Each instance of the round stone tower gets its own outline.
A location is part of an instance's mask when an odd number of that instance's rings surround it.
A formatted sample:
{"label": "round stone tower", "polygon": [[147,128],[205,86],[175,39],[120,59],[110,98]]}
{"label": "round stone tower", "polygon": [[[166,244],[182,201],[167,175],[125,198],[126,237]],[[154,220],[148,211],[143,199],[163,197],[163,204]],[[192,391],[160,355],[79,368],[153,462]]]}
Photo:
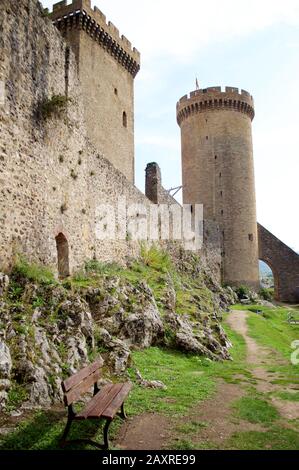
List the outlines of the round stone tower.
{"label": "round stone tower", "polygon": [[258,246],[255,188],[251,122],[254,117],[254,104],[252,96],[243,89],[240,93],[237,88],[227,87],[223,92],[220,86],[195,91],[181,98],[177,105],[177,120],[181,130],[182,148],[183,204],[204,204],[204,219],[216,221],[220,227],[223,247],[222,256],[222,282],[232,285],[247,285],[254,289],[259,289]]}

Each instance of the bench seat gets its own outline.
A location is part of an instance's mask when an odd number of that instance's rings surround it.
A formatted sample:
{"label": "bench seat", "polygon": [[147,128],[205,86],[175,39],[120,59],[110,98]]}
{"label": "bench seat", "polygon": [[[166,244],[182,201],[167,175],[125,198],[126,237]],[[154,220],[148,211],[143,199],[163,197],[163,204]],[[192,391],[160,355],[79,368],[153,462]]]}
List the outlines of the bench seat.
{"label": "bench seat", "polygon": [[[62,448],[67,444],[84,442],[105,450],[109,450],[109,442],[108,435],[109,427],[113,419],[117,415],[124,419],[126,418],[124,407],[124,402],[132,388],[132,384],[128,382],[124,383],[108,384],[99,389],[98,386],[98,381],[101,375],[101,369],[103,365],[103,361],[100,357],[100,359],[79,371],[75,374],[62,382],[62,387],[64,394],[64,400],[65,404],[68,408],[68,420],[62,437],[60,441]],[[79,420],[83,421],[89,419],[97,420],[104,419],[106,423],[103,431],[104,435],[104,443],[100,444],[88,439],[65,440],[70,430],[73,420]],[[73,404],[81,399],[82,396],[90,391],[92,386],[94,389],[94,395],[80,412],[75,411]]]}
{"label": "bench seat", "polygon": [[83,410],[76,414],[75,419],[79,420],[92,419],[98,419],[101,417],[109,419],[113,419],[132,388],[132,384],[128,383],[121,384],[109,384],[103,387],[90,401]]}

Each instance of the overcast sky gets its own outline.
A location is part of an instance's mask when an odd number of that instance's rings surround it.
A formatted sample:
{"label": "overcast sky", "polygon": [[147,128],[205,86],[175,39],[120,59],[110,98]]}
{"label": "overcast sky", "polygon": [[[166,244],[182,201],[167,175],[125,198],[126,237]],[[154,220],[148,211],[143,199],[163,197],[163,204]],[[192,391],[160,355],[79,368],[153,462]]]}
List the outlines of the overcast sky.
{"label": "overcast sky", "polygon": [[[299,176],[299,0],[184,0],[96,0],[91,3],[98,6],[142,54],[142,68],[136,79],[135,94],[136,185],[144,192],[144,170],[147,162],[156,161],[161,166],[164,186],[168,188],[181,184],[180,133],[176,121],[176,101],[185,94],[195,89],[195,80],[197,76],[201,87],[225,85],[238,87],[250,91],[255,100],[256,116],[253,125],[253,133],[256,179],[258,221],[291,247],[299,252],[299,215],[298,210]],[[43,0],[44,6],[52,7],[53,1]]]}

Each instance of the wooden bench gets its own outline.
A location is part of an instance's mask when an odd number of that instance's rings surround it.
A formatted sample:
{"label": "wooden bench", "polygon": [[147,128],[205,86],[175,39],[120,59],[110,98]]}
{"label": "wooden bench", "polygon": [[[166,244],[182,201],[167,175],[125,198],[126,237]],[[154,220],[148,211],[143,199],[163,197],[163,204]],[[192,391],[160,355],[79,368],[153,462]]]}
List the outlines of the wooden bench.
{"label": "wooden bench", "polygon": [[[64,394],[64,402],[68,409],[68,420],[62,437],[60,441],[61,448],[70,443],[80,443],[84,442],[105,450],[109,450],[109,440],[108,433],[110,424],[117,414],[123,419],[127,419],[124,408],[124,402],[132,387],[132,384],[126,383],[108,384],[99,389],[97,383],[101,375],[101,369],[104,361],[100,359],[92,364],[84,368],[69,378],[62,382],[62,387]],[[96,420],[105,419],[106,423],[104,427],[104,444],[99,444],[91,440],[86,439],[66,440],[73,421],[78,420],[90,420]],[[94,392],[93,396],[83,409],[77,413],[74,409],[74,403],[80,399],[82,395],[90,391],[93,386]]]}
{"label": "wooden bench", "polygon": [[295,325],[299,325],[299,317],[296,318],[296,312],[288,312],[287,318],[287,322],[290,324]]}

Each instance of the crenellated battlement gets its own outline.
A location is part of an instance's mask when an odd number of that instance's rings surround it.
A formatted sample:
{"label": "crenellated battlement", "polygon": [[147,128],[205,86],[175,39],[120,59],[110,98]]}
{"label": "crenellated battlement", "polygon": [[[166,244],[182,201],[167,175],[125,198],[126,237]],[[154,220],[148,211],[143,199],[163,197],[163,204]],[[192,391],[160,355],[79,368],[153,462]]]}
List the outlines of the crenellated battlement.
{"label": "crenellated battlement", "polygon": [[67,0],[63,0],[53,5],[53,10],[50,16],[54,24],[63,34],[70,30],[83,30],[95,40],[123,66],[135,77],[140,69],[140,53],[136,48],[132,48],[132,44],[125,36],[121,35],[117,27],[111,21],[107,22],[106,17],[98,7],[91,8],[91,0],[73,0],[69,6]]}
{"label": "crenellated battlement", "polygon": [[211,87],[204,89],[195,90],[188,95],[184,95],[177,104],[177,120],[179,125],[183,120],[196,113],[207,111],[207,110],[220,109],[232,110],[246,114],[253,120],[255,115],[254,108],[254,101],[250,93],[245,90],[240,90],[234,87],[225,87],[223,91],[221,86]]}

